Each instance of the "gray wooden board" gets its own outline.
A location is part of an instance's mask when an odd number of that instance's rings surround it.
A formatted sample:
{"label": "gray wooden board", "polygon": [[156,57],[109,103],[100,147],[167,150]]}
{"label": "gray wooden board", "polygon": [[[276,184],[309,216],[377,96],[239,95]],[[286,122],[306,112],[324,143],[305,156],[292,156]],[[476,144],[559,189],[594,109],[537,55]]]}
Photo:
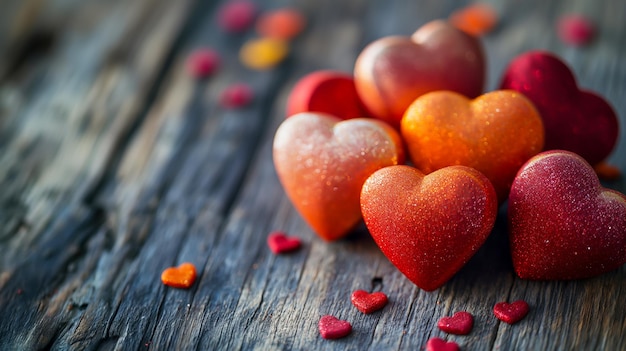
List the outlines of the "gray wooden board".
{"label": "gray wooden board", "polygon": [[[475,256],[450,282],[434,292],[424,292],[411,283],[387,261],[362,225],[345,239],[328,244],[317,237],[293,208],[279,184],[271,159],[272,136],[284,117],[286,97],[298,78],[315,69],[335,69],[350,72],[359,51],[370,41],[389,34],[408,34],[431,19],[443,18],[468,2],[442,1],[258,1],[261,11],[291,5],[307,13],[308,29],[292,43],[290,57],[277,68],[266,71],[248,71],[238,60],[238,50],[244,41],[256,36],[253,30],[236,36],[220,31],[215,21],[220,2],[160,1],[40,1],[8,2],[0,18],[0,287],[0,350],[227,349],[370,350],[421,349],[432,336],[456,341],[465,350],[502,349],[626,349],[625,267],[593,279],[562,282],[521,281],[512,271],[506,233],[506,208],[501,208],[493,234]],[[555,51],[571,65],[581,86],[598,91],[611,102],[626,126],[625,3],[618,1],[509,1],[491,1],[502,17],[498,27],[483,39],[488,59],[488,91],[496,88],[507,61],[526,50],[538,48]],[[597,22],[600,35],[590,47],[572,48],[558,41],[554,26],[560,14],[582,11]],[[217,75],[197,82],[185,72],[185,59],[195,47],[215,47],[223,58]],[[198,269],[198,281],[188,290],[167,288],[159,282],[163,268],[191,261]],[[220,92],[228,85],[240,81],[250,84],[257,96],[251,106],[230,110],[219,107]],[[391,302],[381,311],[364,316],[350,304],[350,293],[357,289],[386,292]],[[476,316],[474,330],[467,336],[448,335],[435,327],[439,318],[464,309]],[[528,317],[513,326],[498,321],[491,312],[495,302],[524,299],[532,306]],[[266,248],[267,233],[279,229],[303,238],[303,249],[292,254],[275,256]],[[352,335],[332,342],[319,337],[317,320],[327,313],[352,322]],[[623,134],[609,162],[626,171],[626,139]],[[624,177],[604,185],[625,192]]]}

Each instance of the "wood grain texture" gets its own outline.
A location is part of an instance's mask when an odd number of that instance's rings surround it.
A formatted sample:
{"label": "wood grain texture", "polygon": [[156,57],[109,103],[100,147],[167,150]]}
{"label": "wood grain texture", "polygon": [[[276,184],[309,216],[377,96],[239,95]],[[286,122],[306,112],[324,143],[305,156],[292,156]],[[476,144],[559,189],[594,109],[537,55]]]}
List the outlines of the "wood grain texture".
{"label": "wood grain texture", "polygon": [[[421,350],[433,336],[456,341],[465,350],[562,350],[626,350],[626,267],[593,279],[565,282],[538,282],[519,280],[512,271],[506,233],[505,209],[501,208],[494,232],[474,258],[442,288],[428,294],[411,283],[387,261],[362,225],[343,241],[324,243],[306,225],[285,196],[272,165],[271,148],[274,132],[284,117],[285,99],[298,78],[313,70],[330,68],[350,72],[360,50],[373,39],[392,34],[409,34],[431,19],[444,18],[467,1],[288,1],[274,0],[257,1],[261,11],[289,5],[303,10],[309,22],[306,31],[292,43],[290,58],[274,70],[250,71],[238,62],[238,51],[244,41],[257,35],[252,31],[237,36],[221,32],[215,21],[220,2],[147,0],[135,1],[34,1],[8,1],[0,20],[0,350],[242,349],[247,350]],[[533,48],[549,49],[562,56],[576,73],[581,86],[601,92],[612,104],[626,126],[626,28],[623,20],[626,4],[619,1],[493,1],[502,18],[498,27],[483,39],[489,62],[488,89],[495,89],[507,62],[517,54]],[[598,23],[599,36],[589,48],[570,48],[556,38],[554,26],[561,13],[584,12]],[[207,80],[195,80],[185,72],[185,59],[194,48],[215,47],[223,57],[219,73]],[[198,269],[198,280],[188,291],[164,287],[159,280],[163,268],[191,261]],[[240,80],[250,84],[256,94],[253,104],[242,109],[222,109],[218,101],[223,88]],[[386,292],[391,302],[383,310],[365,316],[350,304],[350,294],[357,289]],[[528,300],[532,310],[525,320],[512,326],[494,319],[492,308],[497,301]],[[437,320],[462,309],[475,315],[475,329],[467,336],[448,335],[436,328]],[[266,236],[277,229],[302,237],[304,247],[294,254],[274,256],[266,246]],[[343,339],[331,341],[320,338],[316,322],[327,313],[352,322],[354,333]],[[626,173],[626,139],[623,134],[609,161]],[[626,193],[624,177],[606,186]]]}

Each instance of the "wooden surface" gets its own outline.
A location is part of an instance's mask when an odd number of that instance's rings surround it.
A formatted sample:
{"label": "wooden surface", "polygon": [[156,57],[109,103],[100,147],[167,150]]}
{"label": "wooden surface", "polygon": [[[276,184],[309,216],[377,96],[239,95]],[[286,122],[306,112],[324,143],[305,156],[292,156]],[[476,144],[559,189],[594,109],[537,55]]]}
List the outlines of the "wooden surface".
{"label": "wooden surface", "polygon": [[[465,350],[626,350],[626,268],[584,281],[538,282],[516,279],[510,264],[503,211],[488,242],[461,272],[439,290],[427,293],[414,286],[386,260],[362,226],[343,241],[324,243],[307,227],[286,198],[270,161],[273,135],[284,114],[286,96],[297,79],[311,70],[330,68],[350,72],[358,52],[370,41],[389,34],[409,34],[429,20],[446,17],[465,1],[267,0],[258,2],[262,10],[291,5],[303,11],[310,21],[306,31],[293,43],[291,57],[276,69],[257,72],[243,68],[236,57],[242,43],[256,34],[230,35],[219,30],[215,20],[220,1],[118,0],[4,0],[0,14],[0,350],[174,350],[419,350],[434,336],[456,341]],[[502,18],[498,28],[483,39],[489,64],[488,90],[495,89],[506,63],[516,55],[533,48],[551,49],[571,65],[583,87],[601,92],[612,104],[626,127],[626,1],[492,1]],[[571,48],[558,41],[554,28],[557,17],[567,12],[584,12],[599,24],[598,40],[586,48]],[[184,60],[195,47],[216,47],[224,59],[219,74],[206,81],[194,81],[184,70]],[[187,261],[197,265],[200,277],[189,291],[165,287],[159,280],[162,269]],[[248,82],[257,93],[254,103],[243,110],[226,110],[218,107],[219,94],[227,85],[240,81]],[[383,311],[364,316],[349,303],[354,289],[383,290],[391,300]],[[436,328],[437,319],[463,309],[475,314],[475,329],[467,336],[447,335]],[[514,326],[501,323],[491,314],[495,302],[525,299],[532,307],[528,317]],[[302,238],[305,247],[295,254],[274,256],[266,246],[266,236],[271,230],[282,230]],[[318,319],[327,313],[352,322],[354,332],[343,340],[323,340],[317,332]],[[609,161],[626,173],[626,138],[623,130],[620,141]],[[606,186],[626,192],[624,177]]]}

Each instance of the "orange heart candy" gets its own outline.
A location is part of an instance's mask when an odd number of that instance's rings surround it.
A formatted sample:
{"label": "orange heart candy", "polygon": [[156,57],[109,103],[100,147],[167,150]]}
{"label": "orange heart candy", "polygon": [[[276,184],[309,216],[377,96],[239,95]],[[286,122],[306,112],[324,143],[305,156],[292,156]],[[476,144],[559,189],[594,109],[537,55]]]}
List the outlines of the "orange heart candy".
{"label": "orange heart candy", "polygon": [[319,236],[328,241],[336,240],[346,235],[361,219],[361,215],[359,199],[362,186],[366,179],[378,169],[404,162],[404,155],[400,135],[390,126],[381,121],[367,118],[356,118],[343,121],[336,117],[327,114],[305,112],[291,116],[282,123],[276,132],[273,147],[273,155],[276,171],[286,193],[297,210]]}
{"label": "orange heart candy", "polygon": [[532,103],[520,93],[510,90],[500,90],[481,95],[472,101],[460,94],[448,91],[439,91],[426,94],[416,99],[406,111],[401,123],[401,131],[408,148],[410,156],[417,168],[427,174],[450,165],[463,165],[477,169],[491,181],[501,203],[505,200],[518,169],[529,159],[542,150],[544,143],[544,127],[540,116]]}
{"label": "orange heart candy", "polygon": [[188,288],[192,286],[197,276],[196,269],[194,265],[190,263],[183,263],[177,267],[171,267],[166,269],[162,272],[161,279],[162,283],[169,286],[177,288]]}

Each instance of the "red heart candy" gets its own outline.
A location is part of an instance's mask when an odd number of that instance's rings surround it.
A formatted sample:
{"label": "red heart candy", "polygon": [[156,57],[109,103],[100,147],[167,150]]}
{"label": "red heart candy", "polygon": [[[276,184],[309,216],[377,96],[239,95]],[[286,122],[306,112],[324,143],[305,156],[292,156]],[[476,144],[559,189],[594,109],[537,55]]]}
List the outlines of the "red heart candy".
{"label": "red heart candy", "polygon": [[472,98],[482,94],[485,77],[485,62],[482,45],[479,40],[444,21],[438,20],[426,24],[417,30],[411,37],[393,36],[378,39],[367,46],[360,54],[355,63],[354,75],[357,90],[366,108],[375,116],[399,128],[402,117],[407,107],[418,97],[428,92],[440,90],[451,90]]}
{"label": "red heart candy", "polygon": [[557,26],[557,34],[564,43],[577,46],[587,44],[592,40],[595,33],[594,24],[582,14],[569,14],[571,15],[566,15],[559,18]]}
{"label": "red heart candy", "polygon": [[245,106],[252,102],[254,98],[254,93],[251,87],[244,83],[235,83],[225,88],[220,97],[220,103],[222,107],[229,108],[240,108]]}
{"label": "red heart candy", "polygon": [[352,76],[341,72],[325,70],[310,73],[299,80],[291,91],[287,102],[286,113],[289,116],[302,112],[320,112],[327,113],[342,119],[347,119],[367,116],[356,90],[355,84]]}
{"label": "red heart candy", "polygon": [[279,178],[287,194],[294,206],[319,236],[326,240],[336,240],[346,235],[361,219],[359,200],[361,188],[367,177],[380,168],[401,163],[404,156],[400,136],[393,128],[383,122],[369,118],[356,118],[343,121],[336,117],[318,113],[300,113],[284,120],[275,135],[273,150],[274,164]]}
{"label": "red heart candy", "polygon": [[177,267],[172,267],[165,269],[162,273],[161,277],[162,283],[168,286],[179,288],[188,288],[193,285],[197,275],[195,266],[190,263],[183,263]]}
{"label": "red heart candy", "polygon": [[329,315],[325,315],[319,320],[318,327],[321,336],[325,339],[337,339],[342,338],[350,334],[352,330],[352,327],[350,323],[346,321],[340,320],[333,316]]}
{"label": "red heart candy", "polygon": [[521,320],[528,314],[529,310],[529,306],[524,300],[519,300],[512,303],[502,302],[495,304],[493,311],[496,317],[501,320],[509,324],[514,324]]}
{"label": "red heart candy", "polygon": [[456,312],[452,317],[444,317],[439,320],[437,325],[439,329],[445,332],[453,334],[464,335],[469,334],[473,327],[473,322],[474,322],[472,314],[464,311]]}
{"label": "red heart candy", "polygon": [[453,342],[454,341],[446,342],[445,340],[438,338],[432,338],[428,340],[426,347],[426,351],[459,351],[460,349],[457,343]]}
{"label": "red heart candy", "polygon": [[272,252],[276,254],[284,253],[294,251],[300,248],[301,242],[299,238],[295,237],[288,237],[285,233],[281,232],[273,232],[268,236],[267,241],[269,247]]}
{"label": "red heart candy", "polygon": [[580,155],[593,165],[605,159],[613,149],[617,141],[619,126],[616,114],[610,105],[600,96],[592,92],[579,89],[573,74],[566,64],[557,57],[547,52],[532,51],[516,57],[509,65],[504,75],[501,88],[517,90],[525,95],[535,104],[543,119],[546,134],[544,150],[559,149],[571,151]]}
{"label": "red heart candy", "polygon": [[422,174],[419,170],[408,166],[390,166],[377,171],[366,180],[361,193],[361,208],[365,222],[373,238],[384,254],[405,276],[422,289],[431,291],[441,286],[455,274],[473,255],[486,240],[494,224],[497,211],[497,198],[493,187],[486,177],[474,169],[463,166],[455,166],[443,168],[427,175]]}
{"label": "red heart candy", "polygon": [[241,0],[231,1],[224,3],[218,11],[218,23],[221,28],[228,32],[236,33],[240,33],[248,29],[254,22],[256,16],[257,8],[256,4],[253,1]]}
{"label": "red heart candy", "polygon": [[520,170],[513,183],[509,198],[508,213],[510,242],[512,258],[515,271],[521,278],[546,280],[561,279],[578,279],[592,277],[615,269],[626,263],[626,195],[602,187],[593,169],[584,159],[574,153],[563,151],[547,151],[539,154],[529,160]]}
{"label": "red heart candy", "polygon": [[382,292],[377,292],[369,293],[363,290],[357,290],[352,293],[351,297],[351,301],[354,306],[363,313],[368,314],[376,311],[381,309],[388,303],[388,299],[386,295]]}
{"label": "red heart candy", "polygon": [[203,78],[208,76],[214,73],[218,67],[220,63],[220,58],[219,54],[215,51],[208,48],[200,49],[195,51],[191,54],[187,60],[187,68],[191,75],[196,78]]}

